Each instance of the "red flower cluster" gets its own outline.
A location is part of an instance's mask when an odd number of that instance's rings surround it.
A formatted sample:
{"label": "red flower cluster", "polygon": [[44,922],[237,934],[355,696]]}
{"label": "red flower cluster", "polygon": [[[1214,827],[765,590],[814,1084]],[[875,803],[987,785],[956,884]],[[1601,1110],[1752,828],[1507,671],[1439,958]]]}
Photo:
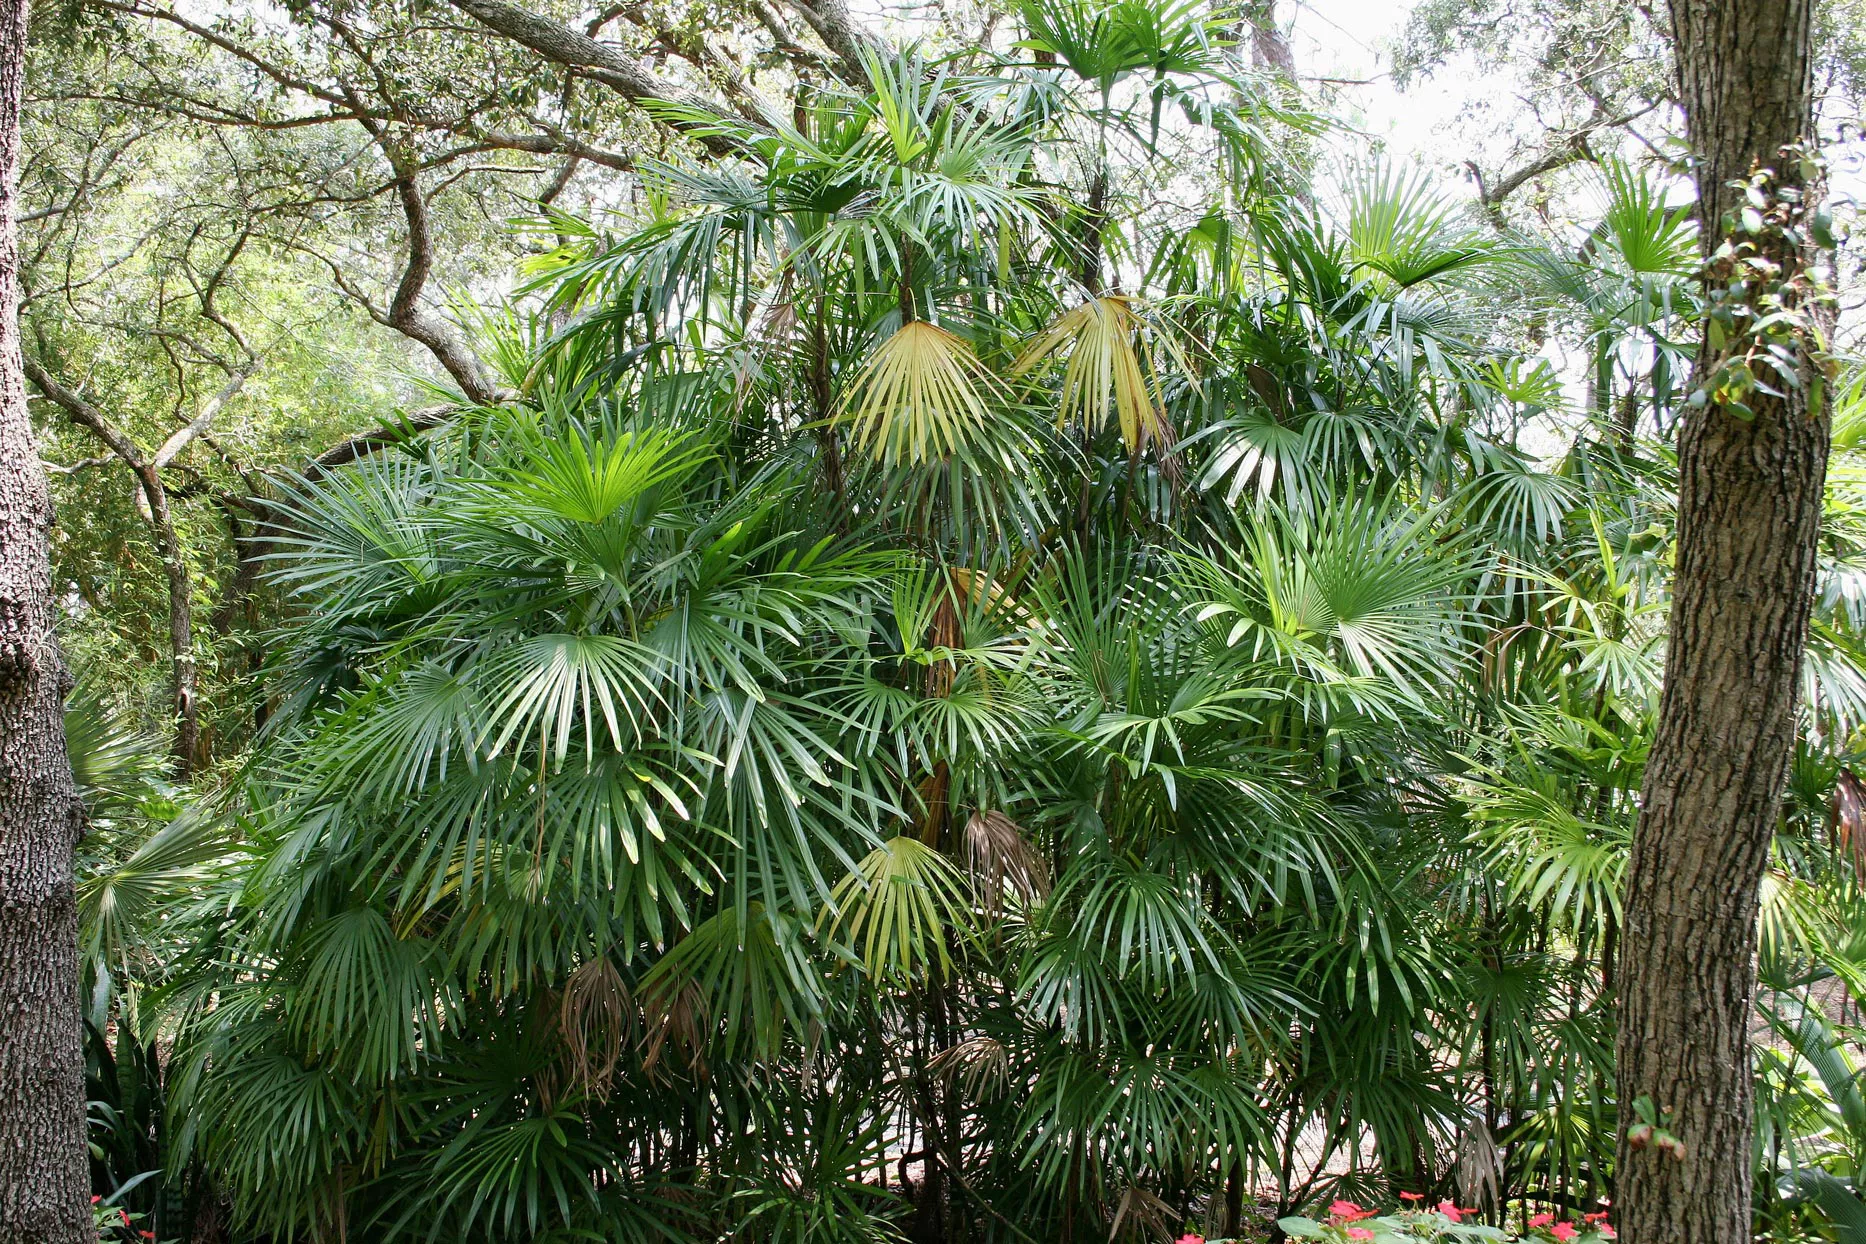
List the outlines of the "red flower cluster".
{"label": "red flower cluster", "polygon": [[[1473,1208],[1460,1208],[1449,1200],[1442,1200],[1436,1207],[1437,1211],[1455,1223],[1461,1221],[1462,1216],[1476,1214],[1477,1210]],[[1402,1191],[1398,1194],[1402,1201],[1415,1206],[1426,1199],[1424,1193]]]}
{"label": "red flower cluster", "polygon": [[[1550,1232],[1557,1240],[1565,1242],[1574,1239],[1579,1233],[1579,1228],[1572,1222],[1555,1223],[1555,1215],[1549,1211],[1532,1216],[1528,1221],[1529,1228],[1548,1227]],[[1603,1211],[1583,1215],[1585,1223],[1593,1227],[1603,1238],[1611,1240],[1617,1237],[1612,1227],[1605,1222],[1609,1214]]]}
{"label": "red flower cluster", "polygon": [[1372,1216],[1374,1211],[1366,1209],[1354,1202],[1338,1199],[1330,1205],[1329,1212],[1332,1219],[1338,1222],[1345,1223]]}
{"label": "red flower cluster", "polygon": [[[1609,1214],[1606,1210],[1582,1215],[1572,1220],[1558,1222],[1554,1212],[1541,1212],[1528,1219],[1527,1226],[1531,1230],[1542,1229],[1561,1244],[1570,1244],[1586,1231],[1604,1240],[1616,1240],[1616,1233],[1607,1221]],[[1328,1206],[1329,1223],[1341,1229],[1348,1240],[1363,1244],[1377,1238],[1373,1230],[1348,1225],[1374,1216],[1380,1211],[1366,1208],[1353,1201],[1338,1198]],[[1442,1200],[1429,1210],[1424,1204],[1425,1193],[1401,1191],[1398,1195],[1410,1210],[1436,1213],[1456,1224],[1480,1212],[1475,1208],[1461,1207],[1451,1200]],[[1184,1235],[1174,1244],[1205,1244],[1201,1237]]]}

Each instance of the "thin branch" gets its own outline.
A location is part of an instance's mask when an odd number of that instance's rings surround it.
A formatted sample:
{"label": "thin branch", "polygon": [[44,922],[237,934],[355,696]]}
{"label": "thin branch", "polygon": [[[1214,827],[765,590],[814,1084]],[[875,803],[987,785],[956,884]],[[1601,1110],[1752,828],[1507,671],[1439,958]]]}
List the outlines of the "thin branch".
{"label": "thin branch", "polygon": [[175,777],[185,781],[193,769],[199,744],[198,681],[193,645],[192,580],[175,528],[158,462],[146,458],[127,436],[114,427],[99,409],[61,384],[33,358],[23,357],[25,374],[44,395],[67,412],[72,419],[97,435],[114,453],[135,471],[147,506],[147,517],[161,559],[168,588],[173,710],[176,733],[172,749]]}
{"label": "thin branch", "polygon": [[126,463],[140,472],[146,465],[146,460],[141,450],[125,435],[116,429],[99,409],[74,392],[66,388],[29,354],[23,357],[25,375],[46,397],[66,412],[72,420],[89,429]]}
{"label": "thin branch", "polygon": [[1480,203],[1496,224],[1503,224],[1502,204],[1524,185],[1535,178],[1575,163],[1594,162],[1597,158],[1590,145],[1591,137],[1600,132],[1624,128],[1658,107],[1658,100],[1623,114],[1608,116],[1601,101],[1596,100],[1592,115],[1575,130],[1562,138],[1558,144],[1498,179],[1494,184],[1488,182],[1474,162],[1465,163],[1478,187]]}
{"label": "thin branch", "polygon": [[799,14],[841,63],[840,76],[853,85],[864,86],[868,83],[868,72],[863,53],[878,46],[874,37],[854,20],[844,0],[788,0],[789,6]]}
{"label": "thin branch", "polygon": [[108,454],[78,460],[69,464],[63,464],[42,460],[40,466],[50,474],[63,476],[74,475],[84,470],[110,464],[120,460],[115,454]]}
{"label": "thin branch", "polygon": [[322,470],[334,469],[355,461],[374,449],[404,442],[412,432],[426,431],[446,424],[460,412],[461,407],[446,405],[411,412],[404,421],[352,437],[335,445],[312,460],[312,467]]}
{"label": "thin branch", "polygon": [[254,356],[246,365],[236,371],[216,394],[208,400],[190,422],[170,435],[157,450],[151,465],[158,470],[167,466],[197,438],[204,434],[231,398],[236,395],[257,368],[260,361],[259,356]]}

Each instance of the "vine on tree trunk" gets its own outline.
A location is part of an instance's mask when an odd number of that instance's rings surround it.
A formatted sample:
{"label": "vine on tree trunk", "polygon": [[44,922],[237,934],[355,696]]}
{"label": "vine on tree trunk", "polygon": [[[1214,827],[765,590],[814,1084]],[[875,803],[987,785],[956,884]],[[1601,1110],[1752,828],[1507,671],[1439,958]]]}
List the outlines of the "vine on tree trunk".
{"label": "vine on tree trunk", "polygon": [[1758,393],[1783,399],[1789,391],[1808,388],[1809,409],[1820,409],[1835,367],[1822,321],[1836,305],[1829,270],[1822,264],[1801,262],[1811,247],[1825,252],[1837,245],[1831,213],[1821,204],[1825,162],[1796,144],[1781,149],[1781,164],[1796,175],[1785,179],[1773,168],[1755,165],[1746,179],[1728,182],[1738,204],[1720,220],[1720,242],[1704,262],[1706,342],[1715,355],[1704,363],[1702,383],[1687,398],[1696,411],[1715,405],[1748,422],[1756,416],[1747,399]]}

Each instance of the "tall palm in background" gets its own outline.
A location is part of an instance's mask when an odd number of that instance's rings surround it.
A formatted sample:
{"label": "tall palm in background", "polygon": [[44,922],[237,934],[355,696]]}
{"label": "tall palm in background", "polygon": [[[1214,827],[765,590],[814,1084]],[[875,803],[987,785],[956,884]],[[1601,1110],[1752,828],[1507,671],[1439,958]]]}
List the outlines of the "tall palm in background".
{"label": "tall palm in background", "polygon": [[[1031,0],[1019,13],[1035,62],[870,52],[867,90],[821,89],[791,117],[681,119],[730,138],[738,160],[651,166],[648,211],[617,226],[558,218],[529,278],[537,309],[480,317],[513,399],[283,489],[266,540],[274,582],[301,606],[272,670],[280,708],[241,782],[221,803],[143,819],[92,887],[97,979],[155,935],[180,940],[149,997],[99,998],[138,1041],[172,1040],[163,1166],[225,1196],[239,1231],[285,1239],[1086,1239],[1246,1231],[1252,1212],[1422,1190],[1504,1214],[1607,1197],[1616,897],[1654,708],[1670,533],[1666,451],[1645,438],[1676,400],[1664,377],[1690,248],[1649,183],[1613,169],[1602,222],[1581,247],[1479,234],[1422,181],[1376,166],[1327,195],[1295,183],[1271,152],[1311,128],[1228,68],[1221,13]],[[1856,489],[1835,471],[1830,574],[1795,814],[1785,819],[1762,963],[1779,1044],[1765,1175],[1783,1223],[1842,1205],[1862,1130],[1818,981],[1858,975],[1860,792],[1846,765],[1862,699]],[[1595,351],[1596,409],[1564,421],[1561,381],[1512,333],[1550,315],[1580,323]],[[1856,794],[1830,828],[1819,813],[1835,786]]]}

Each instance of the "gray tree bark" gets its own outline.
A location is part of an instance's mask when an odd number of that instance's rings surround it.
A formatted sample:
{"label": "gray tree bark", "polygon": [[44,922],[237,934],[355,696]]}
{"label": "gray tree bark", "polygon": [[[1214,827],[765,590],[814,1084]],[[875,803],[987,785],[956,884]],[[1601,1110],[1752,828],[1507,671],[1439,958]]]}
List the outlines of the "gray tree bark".
{"label": "gray tree bark", "polygon": [[1253,0],[1244,9],[1244,21],[1248,23],[1252,67],[1280,75],[1293,84],[1296,77],[1293,53],[1277,16],[1277,0]]}
{"label": "gray tree bark", "polygon": [[[1688,412],[1681,427],[1677,570],[1663,696],[1628,876],[1619,985],[1618,1087],[1621,1118],[1614,1217],[1625,1244],[1740,1244],[1751,1232],[1751,1071],[1748,1032],[1753,1003],[1759,884],[1767,866],[1794,730],[1798,677],[1812,597],[1829,430],[1827,412],[1811,399],[1816,361],[1802,353],[1802,384],[1781,398],[1753,395],[1751,419],[1717,404]],[[1707,254],[1723,237],[1722,217],[1735,203],[1727,184],[1760,163],[1796,183],[1780,149],[1811,137],[1811,0],[1671,0],[1682,98],[1696,173]],[[1630,1142],[1627,1132],[1640,1098],[1668,1117],[1682,1149]],[[1792,276],[1807,263],[1807,254],[1782,242],[1772,256]],[[1707,344],[1700,352],[1700,384],[1716,356]]]}
{"label": "gray tree bark", "polygon": [[62,700],[70,682],[53,635],[54,610],[48,540],[52,517],[48,487],[28,416],[18,323],[19,258],[14,218],[27,19],[27,0],[0,0],[0,1240],[12,1244],[76,1244],[94,1238],[89,1207],[72,852],[79,829],[78,805],[64,745]]}

